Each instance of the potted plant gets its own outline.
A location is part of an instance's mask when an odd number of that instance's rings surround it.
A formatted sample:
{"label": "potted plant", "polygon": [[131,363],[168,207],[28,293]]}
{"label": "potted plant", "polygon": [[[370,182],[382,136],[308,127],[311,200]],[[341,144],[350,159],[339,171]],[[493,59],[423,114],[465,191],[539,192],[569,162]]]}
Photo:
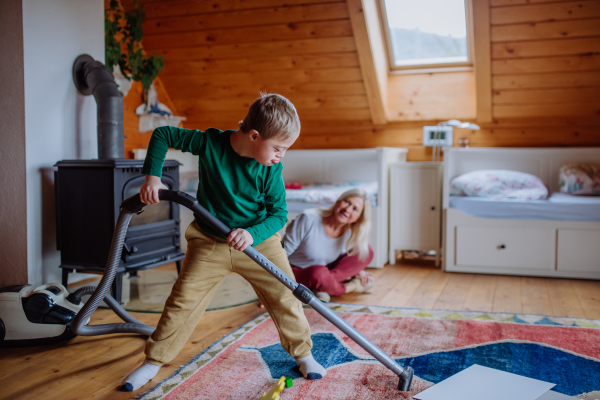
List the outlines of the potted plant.
{"label": "potted plant", "polygon": [[120,4],[118,0],[110,0],[109,9],[105,11],[105,64],[112,72],[124,97],[131,86],[131,80],[141,82],[146,94],[159,72],[164,69],[164,56],[155,54],[149,55],[144,52],[141,42],[143,35],[142,24],[145,18],[145,13],[136,0],[134,10],[126,11]]}
{"label": "potted plant", "polygon": [[131,86],[131,81],[140,81],[143,87],[143,104],[136,108],[136,113],[139,117],[138,131],[147,132],[159,126],[169,125],[177,126],[186,118],[174,116],[172,111],[166,106],[158,101],[156,90],[153,83],[159,72],[164,69],[164,56],[155,54],[149,55],[144,52],[142,45],[143,30],[142,25],[145,18],[145,13],[136,0],[134,10],[126,11],[117,0],[110,0],[109,9],[105,13],[105,65],[112,71],[121,94],[125,96]]}

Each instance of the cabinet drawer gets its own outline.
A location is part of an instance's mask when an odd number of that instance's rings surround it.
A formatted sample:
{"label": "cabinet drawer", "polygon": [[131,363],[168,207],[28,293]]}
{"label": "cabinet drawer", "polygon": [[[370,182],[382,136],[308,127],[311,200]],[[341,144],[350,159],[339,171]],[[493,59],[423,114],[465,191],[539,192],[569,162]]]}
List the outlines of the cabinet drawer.
{"label": "cabinet drawer", "polygon": [[553,270],[555,234],[555,229],[492,228],[458,226],[456,233],[456,264],[468,266],[495,267],[517,268],[547,270]]}
{"label": "cabinet drawer", "polygon": [[596,230],[582,230],[558,229],[557,269],[561,271],[600,272],[600,231]]}

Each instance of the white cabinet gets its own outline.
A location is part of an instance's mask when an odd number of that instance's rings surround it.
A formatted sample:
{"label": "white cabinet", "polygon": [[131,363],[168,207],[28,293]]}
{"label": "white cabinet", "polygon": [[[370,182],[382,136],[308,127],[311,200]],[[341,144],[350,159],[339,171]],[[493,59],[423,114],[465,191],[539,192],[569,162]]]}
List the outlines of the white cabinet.
{"label": "white cabinet", "polygon": [[390,169],[390,205],[389,264],[395,264],[397,251],[404,250],[435,250],[439,255],[441,250],[441,200],[442,178],[442,164],[438,162],[408,162],[392,165]]}
{"label": "white cabinet", "polygon": [[600,222],[589,221],[531,220],[475,217],[453,208],[448,208],[445,213],[446,225],[445,270],[451,272],[500,274],[590,279],[600,279]]}
{"label": "white cabinet", "polygon": [[566,229],[558,229],[557,271],[569,271],[589,273],[596,273],[600,272],[600,230]]}
{"label": "white cabinet", "polygon": [[456,226],[456,264],[465,266],[480,267],[519,268],[545,270],[553,270],[554,260],[553,252],[548,250],[554,248],[555,238],[555,230],[549,228],[545,229],[533,228],[507,228],[464,226]]}

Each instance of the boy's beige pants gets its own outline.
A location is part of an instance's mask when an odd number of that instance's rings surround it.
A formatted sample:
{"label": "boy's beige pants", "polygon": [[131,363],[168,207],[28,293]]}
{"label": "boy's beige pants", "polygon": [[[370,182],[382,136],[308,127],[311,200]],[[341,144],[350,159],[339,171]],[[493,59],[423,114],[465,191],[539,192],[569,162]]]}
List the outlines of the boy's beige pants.
{"label": "boy's beige pants", "polygon": [[[309,325],[303,311],[302,305],[287,288],[245,254],[230,247],[226,241],[206,234],[193,222],[186,231],[188,246],[182,269],[169,297],[155,332],[147,341],[145,353],[149,362],[158,365],[171,361],[181,350],[191,335],[222,281],[232,272],[239,274],[251,283],[259,299],[265,306],[278,329],[282,347],[292,356],[302,358],[311,354],[312,344]],[[262,254],[294,280],[294,277],[285,252],[280,242],[280,237],[277,233],[254,248]]]}

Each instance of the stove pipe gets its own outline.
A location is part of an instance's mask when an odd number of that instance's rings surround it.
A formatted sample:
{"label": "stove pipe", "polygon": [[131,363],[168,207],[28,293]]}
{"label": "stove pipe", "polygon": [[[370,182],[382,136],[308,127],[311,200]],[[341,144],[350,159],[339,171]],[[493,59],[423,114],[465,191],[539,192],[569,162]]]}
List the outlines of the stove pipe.
{"label": "stove pipe", "polygon": [[93,95],[97,103],[98,139],[98,159],[115,159],[124,158],[124,105],[123,98],[114,80],[112,73],[100,62],[95,60],[86,53],[77,57],[73,65],[73,80],[79,92],[84,95]]}

